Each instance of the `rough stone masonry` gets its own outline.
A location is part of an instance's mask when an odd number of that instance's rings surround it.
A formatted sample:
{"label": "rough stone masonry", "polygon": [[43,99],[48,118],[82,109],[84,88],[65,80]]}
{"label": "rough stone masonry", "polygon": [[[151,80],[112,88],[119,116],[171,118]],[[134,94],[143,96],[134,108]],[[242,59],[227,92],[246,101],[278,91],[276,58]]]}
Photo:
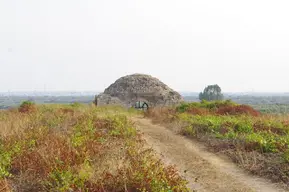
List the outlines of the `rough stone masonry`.
{"label": "rough stone masonry", "polygon": [[97,106],[110,105],[119,105],[127,107],[131,107],[135,105],[135,103],[139,101],[146,102],[150,107],[157,106],[167,106],[174,105],[178,104],[183,101],[182,96],[177,92],[170,88],[165,84],[158,79],[149,75],[141,74],[133,74],[122,77],[117,80],[107,88],[103,92],[95,97],[95,103]]}

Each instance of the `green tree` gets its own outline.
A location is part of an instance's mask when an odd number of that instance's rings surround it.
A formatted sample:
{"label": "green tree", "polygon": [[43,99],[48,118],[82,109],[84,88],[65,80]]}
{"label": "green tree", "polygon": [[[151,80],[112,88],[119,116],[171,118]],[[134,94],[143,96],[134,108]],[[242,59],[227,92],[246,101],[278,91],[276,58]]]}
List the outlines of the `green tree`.
{"label": "green tree", "polygon": [[223,100],[224,97],[221,91],[221,88],[216,84],[214,85],[210,85],[205,88],[204,91],[199,94],[199,99],[202,100],[212,101],[213,100]]}

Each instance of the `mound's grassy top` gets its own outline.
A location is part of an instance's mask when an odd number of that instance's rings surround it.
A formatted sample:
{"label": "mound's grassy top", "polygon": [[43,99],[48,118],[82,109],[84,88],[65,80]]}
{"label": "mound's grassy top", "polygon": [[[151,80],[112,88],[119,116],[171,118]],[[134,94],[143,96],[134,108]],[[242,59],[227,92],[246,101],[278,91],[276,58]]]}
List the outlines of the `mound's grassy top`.
{"label": "mound's grassy top", "polygon": [[18,109],[0,112],[0,191],[158,191],[187,191],[185,180],[178,175],[174,167],[163,165],[154,155],[152,151],[143,147],[143,142],[133,124],[127,117],[131,112],[118,108],[97,108],[93,106],[85,106],[76,104],[70,105],[48,105],[36,106],[32,103],[26,102]]}
{"label": "mound's grassy top", "polygon": [[145,115],[157,122],[166,123],[173,123],[178,126],[181,133],[188,136],[200,139],[210,145],[214,151],[224,153],[228,155],[241,166],[255,174],[265,176],[277,182],[282,181],[289,184],[289,120],[288,116],[278,116],[262,114],[247,105],[239,105],[230,101],[226,101],[208,102],[204,101],[199,103],[184,103],[175,108],[162,108],[149,110]]}

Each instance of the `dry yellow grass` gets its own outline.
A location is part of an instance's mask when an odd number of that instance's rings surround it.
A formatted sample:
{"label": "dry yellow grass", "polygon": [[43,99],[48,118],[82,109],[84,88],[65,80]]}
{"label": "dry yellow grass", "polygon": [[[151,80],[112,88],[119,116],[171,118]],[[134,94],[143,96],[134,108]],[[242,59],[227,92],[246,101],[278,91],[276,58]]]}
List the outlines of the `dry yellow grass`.
{"label": "dry yellow grass", "polygon": [[169,166],[167,167],[156,158],[153,152],[144,148],[142,139],[134,127],[133,123],[129,121],[127,117],[131,113],[120,108],[97,108],[93,106],[85,105],[72,105],[49,105],[35,106],[34,110],[9,110],[0,112],[0,192],[9,190],[18,191],[100,191],[187,191],[185,180],[177,174],[176,170],[172,170]]}

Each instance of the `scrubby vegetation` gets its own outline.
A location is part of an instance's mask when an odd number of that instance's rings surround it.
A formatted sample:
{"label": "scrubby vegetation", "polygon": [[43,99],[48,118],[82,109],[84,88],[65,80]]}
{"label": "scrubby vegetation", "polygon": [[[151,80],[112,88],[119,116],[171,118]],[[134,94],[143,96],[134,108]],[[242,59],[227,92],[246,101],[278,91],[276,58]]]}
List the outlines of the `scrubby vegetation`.
{"label": "scrubby vegetation", "polygon": [[25,102],[17,109],[0,111],[0,191],[63,191],[94,191],[98,192],[105,191],[154,191],[158,192],[179,191],[188,191],[185,180],[177,174],[175,167],[171,166],[166,166],[156,157],[151,149],[144,148],[144,142],[127,116],[133,112],[117,108],[100,108],[75,103],[70,105],[45,105],[37,106],[33,103]]}
{"label": "scrubby vegetation", "polygon": [[241,166],[252,173],[267,177],[277,182],[289,183],[289,120],[288,116],[278,116],[262,114],[251,107],[246,105],[240,105],[228,100],[226,101],[206,102],[206,101],[190,103],[184,103],[174,108],[160,108],[150,109],[144,116],[152,118],[155,122],[178,125],[180,133],[189,137],[193,137],[205,142],[213,151],[221,153],[225,153]]}
{"label": "scrubby vegetation", "polygon": [[217,101],[209,102],[204,100],[201,102],[183,103],[175,109],[179,112],[185,112],[194,115],[206,115],[204,114],[211,115],[245,115],[258,116],[261,114],[260,113],[251,107],[247,105],[240,105],[235,103],[230,100],[222,101]]}
{"label": "scrubby vegetation", "polygon": [[34,102],[30,101],[23,101],[18,110],[20,111],[18,112],[25,113],[31,113],[36,111],[36,106]]}

